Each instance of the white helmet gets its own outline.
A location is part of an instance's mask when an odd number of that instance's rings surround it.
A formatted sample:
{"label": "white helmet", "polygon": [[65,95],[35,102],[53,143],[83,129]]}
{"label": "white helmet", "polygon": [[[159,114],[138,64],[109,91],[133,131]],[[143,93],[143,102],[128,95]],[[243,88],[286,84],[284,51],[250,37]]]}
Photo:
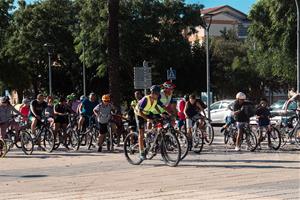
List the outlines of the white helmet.
{"label": "white helmet", "polygon": [[246,100],[246,96],[243,92],[239,92],[238,94],[237,92],[236,99],[245,100]]}

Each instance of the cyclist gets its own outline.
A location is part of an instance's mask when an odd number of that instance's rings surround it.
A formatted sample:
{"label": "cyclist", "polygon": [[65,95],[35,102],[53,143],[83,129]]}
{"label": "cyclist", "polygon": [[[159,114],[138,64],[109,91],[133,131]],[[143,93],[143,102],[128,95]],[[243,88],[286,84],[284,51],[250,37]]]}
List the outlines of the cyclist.
{"label": "cyclist", "polygon": [[[176,86],[170,81],[165,81],[167,82],[163,83],[161,87],[163,88],[160,93],[159,101],[161,101],[165,107],[167,107],[169,112],[171,112],[172,108],[171,108],[170,104],[172,100],[173,93]],[[163,112],[163,109],[160,108],[160,111]]]}
{"label": "cyclist", "polygon": [[184,98],[183,98],[178,102],[177,106],[178,114],[177,112],[178,120],[178,128],[180,131],[185,124],[186,116],[185,118],[184,109],[186,104],[189,100],[189,96],[187,95],[185,95]]}
{"label": "cyclist", "polygon": [[148,121],[153,124],[154,114],[151,112],[155,109],[156,109],[158,113],[164,113],[159,110],[158,106],[159,106],[165,111],[166,108],[160,100],[159,102],[159,97],[161,89],[159,85],[154,85],[150,88],[151,94],[143,97],[137,104],[135,111],[137,124],[139,132],[139,139],[140,157],[143,161],[145,159],[144,142],[144,136],[145,122]]}
{"label": "cyclist", "polygon": [[49,96],[46,98],[47,106],[45,110],[45,116],[46,116],[48,121],[50,124],[50,126],[53,126],[54,120],[54,100],[52,96]]}
{"label": "cyclist", "polygon": [[[258,108],[256,111],[256,115],[258,120],[258,125],[261,132],[263,128],[266,128],[269,133],[271,130],[270,119],[271,115],[270,111],[267,106],[267,100],[263,99],[262,99]],[[262,134],[260,134],[260,138],[258,138],[258,149],[261,149],[261,145],[260,144],[262,140]]]}
{"label": "cyclist", "polygon": [[19,131],[19,128],[18,123],[12,120],[12,116],[14,113],[20,115],[22,114],[17,110],[10,104],[9,97],[5,96],[0,98],[0,139],[4,139],[6,135],[6,131],[9,126],[12,126],[14,130]]}
{"label": "cyclist", "polygon": [[205,117],[206,115],[203,108],[199,102],[197,100],[195,95],[191,95],[189,96],[189,100],[188,103],[187,101],[184,109],[184,113],[186,118],[186,123],[188,142],[190,144],[188,144],[190,151],[192,147],[192,135],[193,119],[200,119],[202,118],[201,111]]}
{"label": "cyclist", "polygon": [[30,111],[29,118],[32,123],[31,124],[31,128],[32,134],[34,134],[35,136],[36,127],[39,121],[41,121],[42,117],[42,115],[47,107],[47,103],[44,100],[44,96],[42,94],[38,94],[37,97],[37,99],[32,101],[30,105]]}
{"label": "cyclist", "polygon": [[246,114],[243,107],[245,104],[246,96],[243,92],[239,92],[236,96],[236,100],[234,103],[233,107],[234,115],[238,131],[236,139],[236,145],[235,149],[236,151],[240,151],[241,150],[240,145],[241,147],[241,141],[243,133],[243,131],[247,123],[249,123],[249,118]]}
{"label": "cyclist", "polygon": [[107,94],[102,96],[102,102],[96,106],[93,110],[98,122],[100,130],[100,132],[98,140],[98,152],[102,152],[102,147],[105,137],[105,136],[108,132],[108,124],[111,119],[112,115],[112,111],[115,110],[114,106],[110,103],[111,99],[109,94]]}
{"label": "cyclist", "polygon": [[85,98],[79,106],[80,120],[79,118],[78,126],[78,130],[81,131],[82,131],[83,125],[85,123],[87,123],[88,126],[90,122],[90,119],[93,115],[93,110],[98,104],[97,100],[96,102],[96,97],[95,93],[90,93],[89,98],[90,99]]}
{"label": "cyclist", "polygon": [[64,97],[62,97],[59,99],[59,103],[54,106],[54,133],[56,137],[57,135],[57,133],[60,128],[63,128],[61,129],[65,130],[68,124],[68,113],[72,112],[71,111],[71,109],[67,107],[66,100]]}
{"label": "cyclist", "polygon": [[25,99],[22,100],[22,104],[19,109],[20,112],[23,116],[23,120],[21,121],[25,122],[28,122],[28,118],[30,110],[30,100],[25,98]]}
{"label": "cyclist", "polygon": [[289,106],[293,101],[297,102],[297,107],[298,105],[297,110],[298,112],[300,109],[300,93],[295,93],[287,102],[284,109],[285,109],[285,112],[286,114]]}

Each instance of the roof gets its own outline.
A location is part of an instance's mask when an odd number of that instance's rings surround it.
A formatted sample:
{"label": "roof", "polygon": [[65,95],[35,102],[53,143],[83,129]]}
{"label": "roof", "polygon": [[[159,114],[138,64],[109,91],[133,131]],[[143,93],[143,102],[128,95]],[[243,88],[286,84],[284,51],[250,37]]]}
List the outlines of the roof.
{"label": "roof", "polygon": [[235,11],[239,13],[247,18],[247,15],[244,13],[228,5],[222,5],[224,6],[220,6],[211,8],[203,9],[201,10],[201,14],[217,14],[218,12],[219,11],[223,9],[224,8],[228,8]]}

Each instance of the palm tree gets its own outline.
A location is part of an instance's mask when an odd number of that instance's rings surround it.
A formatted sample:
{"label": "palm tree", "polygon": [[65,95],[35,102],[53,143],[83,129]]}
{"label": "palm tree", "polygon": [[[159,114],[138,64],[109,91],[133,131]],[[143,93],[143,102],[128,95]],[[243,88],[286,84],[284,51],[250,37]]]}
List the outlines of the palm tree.
{"label": "palm tree", "polygon": [[113,102],[116,106],[120,106],[120,76],[119,72],[120,67],[119,66],[120,62],[119,51],[119,31],[118,27],[119,21],[118,22],[119,14],[119,5],[120,1],[118,0],[109,0],[108,3],[109,14],[108,41],[108,64],[109,84],[109,88],[111,96],[112,96]]}

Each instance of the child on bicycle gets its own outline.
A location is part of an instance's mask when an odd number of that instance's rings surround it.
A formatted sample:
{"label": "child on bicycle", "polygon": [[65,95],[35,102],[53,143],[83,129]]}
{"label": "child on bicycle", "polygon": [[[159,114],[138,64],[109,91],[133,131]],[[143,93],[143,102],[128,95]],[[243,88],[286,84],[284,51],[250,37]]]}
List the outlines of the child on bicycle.
{"label": "child on bicycle", "polygon": [[[270,130],[271,132],[271,127],[270,120],[271,114],[269,108],[267,107],[268,103],[266,99],[262,99],[260,102],[259,106],[256,111],[256,116],[258,120],[258,126],[261,133],[264,128],[269,132]],[[260,144],[262,140],[262,134],[260,134],[258,140],[258,149],[261,149],[261,145]]]}

